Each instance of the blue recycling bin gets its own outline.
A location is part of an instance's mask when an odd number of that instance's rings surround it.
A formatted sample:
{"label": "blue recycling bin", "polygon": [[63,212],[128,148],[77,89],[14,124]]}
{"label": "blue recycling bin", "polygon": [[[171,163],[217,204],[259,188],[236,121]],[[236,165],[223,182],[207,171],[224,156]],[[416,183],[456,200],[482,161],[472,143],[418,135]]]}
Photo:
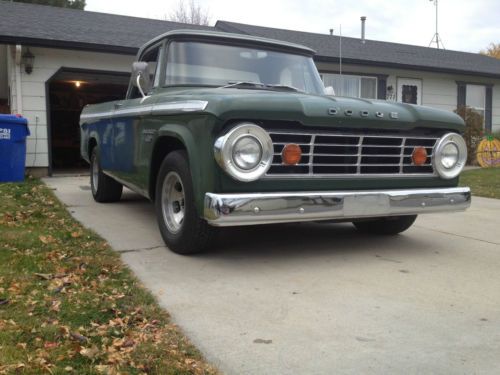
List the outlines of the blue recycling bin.
{"label": "blue recycling bin", "polygon": [[15,182],[24,181],[26,153],[26,137],[30,135],[27,119],[16,115],[6,115],[0,114],[0,182]]}

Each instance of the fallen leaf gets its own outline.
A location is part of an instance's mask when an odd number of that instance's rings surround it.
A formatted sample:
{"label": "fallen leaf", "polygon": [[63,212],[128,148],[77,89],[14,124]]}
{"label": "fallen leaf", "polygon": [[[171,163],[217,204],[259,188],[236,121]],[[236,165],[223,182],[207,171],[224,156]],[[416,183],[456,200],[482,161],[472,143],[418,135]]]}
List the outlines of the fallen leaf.
{"label": "fallen leaf", "polygon": [[3,305],[5,305],[9,303],[9,300],[7,299],[0,299],[0,306]]}
{"label": "fallen leaf", "polygon": [[136,344],[135,343],[134,340],[130,339],[127,339],[122,345],[123,348],[132,347]]}
{"label": "fallen leaf", "polygon": [[99,365],[95,366],[95,368],[98,372],[105,374],[108,374],[110,372],[111,366],[107,365]]}
{"label": "fallen leaf", "polygon": [[82,234],[83,233],[77,232],[72,232],[71,235],[71,237],[76,238],[80,237]]}
{"label": "fallen leaf", "polygon": [[81,355],[91,359],[94,359],[97,355],[99,353],[99,349],[95,345],[90,348],[81,348],[80,353]]}
{"label": "fallen leaf", "polygon": [[45,236],[41,235],[40,237],[39,235],[39,239],[42,243],[47,244],[52,243],[56,240],[50,235]]}
{"label": "fallen leaf", "polygon": [[70,332],[70,336],[75,340],[83,343],[88,341],[88,338],[78,333],[74,332]]}
{"label": "fallen leaf", "polygon": [[35,273],[34,275],[45,280],[51,280],[53,277],[53,275],[51,274]]}
{"label": "fallen leaf", "polygon": [[61,301],[57,301],[56,300],[52,301],[50,310],[52,311],[59,312],[60,310]]}
{"label": "fallen leaf", "polygon": [[56,342],[45,342],[44,344],[44,348],[46,349],[50,349],[58,347],[59,344]]}

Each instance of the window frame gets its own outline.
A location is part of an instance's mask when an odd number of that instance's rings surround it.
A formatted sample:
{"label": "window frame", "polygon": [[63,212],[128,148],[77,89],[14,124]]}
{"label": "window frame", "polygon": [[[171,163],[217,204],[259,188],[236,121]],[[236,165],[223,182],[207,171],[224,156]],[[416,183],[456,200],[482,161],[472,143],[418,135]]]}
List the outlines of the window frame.
{"label": "window frame", "polygon": [[[359,79],[358,87],[358,91],[359,95],[357,98],[366,99],[379,99],[379,85],[380,75],[347,72],[342,74],[343,77],[347,76]],[[360,96],[362,91],[361,87],[362,83],[362,79],[371,79],[375,80],[375,98],[364,98]],[[340,72],[320,71],[320,77],[325,85],[324,77],[325,75],[336,76],[340,76]],[[336,90],[335,95],[341,96]]]}
{"label": "window frame", "polygon": [[[153,84],[150,91],[146,95],[152,92],[155,88],[161,87],[161,83],[164,75],[163,72],[164,61],[166,57],[166,53],[165,48],[166,40],[161,40],[144,50],[136,61],[140,62],[143,61],[144,57],[154,49],[158,48],[157,63],[153,78]],[[127,92],[126,99],[128,100],[138,98],[132,96],[134,89],[138,89],[134,85],[131,78]]]}
{"label": "window frame", "polygon": [[466,100],[467,94],[467,85],[473,85],[484,86],[485,90],[485,101],[484,120],[483,127],[487,132],[491,132],[493,127],[493,89],[494,85],[493,83],[472,81],[464,81],[456,80],[457,88],[457,108],[467,106]]}

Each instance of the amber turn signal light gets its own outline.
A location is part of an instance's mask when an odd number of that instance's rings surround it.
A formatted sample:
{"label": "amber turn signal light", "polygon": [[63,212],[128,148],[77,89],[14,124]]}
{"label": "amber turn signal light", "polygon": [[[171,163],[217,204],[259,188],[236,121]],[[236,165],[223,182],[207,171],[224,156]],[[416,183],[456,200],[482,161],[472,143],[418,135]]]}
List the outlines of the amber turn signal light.
{"label": "amber turn signal light", "polygon": [[302,151],[300,147],[296,144],[288,144],[284,146],[284,147],[281,154],[282,156],[282,161],[284,165],[296,165],[300,162],[302,155]]}
{"label": "amber turn signal light", "polygon": [[419,166],[423,165],[426,163],[428,155],[426,149],[423,147],[415,147],[412,154],[412,161],[414,165]]}

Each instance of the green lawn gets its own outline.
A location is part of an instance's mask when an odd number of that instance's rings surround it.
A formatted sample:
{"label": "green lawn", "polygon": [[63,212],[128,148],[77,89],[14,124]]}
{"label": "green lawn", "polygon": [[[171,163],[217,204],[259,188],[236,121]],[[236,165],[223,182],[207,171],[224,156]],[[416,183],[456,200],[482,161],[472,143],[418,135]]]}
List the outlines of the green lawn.
{"label": "green lawn", "polygon": [[199,353],[170,321],[168,314],[159,307],[150,293],[144,289],[105,241],[73,220],[47,187],[36,180],[31,179],[22,184],[0,184],[0,338],[0,374],[20,373],[25,374],[147,374],[213,374],[218,372],[205,362]]}
{"label": "green lawn", "polygon": [[463,172],[460,177],[460,186],[470,186],[473,195],[500,199],[500,166],[495,168],[486,168],[470,170]]}

